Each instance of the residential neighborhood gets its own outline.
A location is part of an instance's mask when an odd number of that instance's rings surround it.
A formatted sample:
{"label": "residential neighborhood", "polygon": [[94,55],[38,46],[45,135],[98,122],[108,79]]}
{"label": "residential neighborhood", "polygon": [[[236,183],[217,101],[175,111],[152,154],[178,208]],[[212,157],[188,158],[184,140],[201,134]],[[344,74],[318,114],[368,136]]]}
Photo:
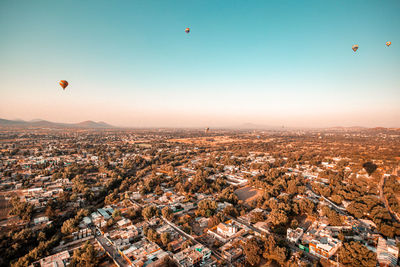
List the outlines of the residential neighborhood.
{"label": "residential neighborhood", "polygon": [[136,266],[257,266],[273,264],[283,266],[312,266],[317,263],[326,266],[398,266],[400,238],[399,207],[400,172],[399,163],[400,134],[393,133],[325,131],[319,132],[286,131],[280,132],[232,132],[221,130],[208,135],[194,130],[179,131],[123,130],[54,130],[38,129],[18,132],[1,129],[0,134],[0,175],[1,199],[2,265],[23,266]]}

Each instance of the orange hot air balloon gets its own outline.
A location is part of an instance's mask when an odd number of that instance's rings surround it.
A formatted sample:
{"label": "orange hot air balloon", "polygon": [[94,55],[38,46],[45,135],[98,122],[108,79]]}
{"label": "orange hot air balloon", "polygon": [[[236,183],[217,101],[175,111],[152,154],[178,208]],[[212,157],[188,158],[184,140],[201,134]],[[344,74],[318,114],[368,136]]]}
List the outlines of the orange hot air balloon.
{"label": "orange hot air balloon", "polygon": [[186,28],[185,31],[187,33],[191,32],[190,31],[190,28]]}
{"label": "orange hot air balloon", "polygon": [[387,42],[386,43],[386,44],[388,48],[391,44],[391,42],[389,41]]}
{"label": "orange hot air balloon", "polygon": [[352,49],[355,53],[358,49],[360,47],[357,45],[354,45],[353,44]]}
{"label": "orange hot air balloon", "polygon": [[68,82],[66,80],[62,80],[59,82],[60,85],[63,89],[64,91],[65,89],[68,85]]}

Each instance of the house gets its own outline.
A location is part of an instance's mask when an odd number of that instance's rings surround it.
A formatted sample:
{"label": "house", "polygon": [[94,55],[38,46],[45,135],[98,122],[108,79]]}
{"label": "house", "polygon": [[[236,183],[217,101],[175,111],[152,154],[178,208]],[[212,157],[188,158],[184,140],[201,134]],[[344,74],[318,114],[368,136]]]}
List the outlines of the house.
{"label": "house", "polygon": [[132,225],[132,224],[131,220],[124,218],[120,220],[117,223],[118,227],[121,228],[125,228]]}
{"label": "house", "polygon": [[300,239],[303,234],[303,229],[299,228],[295,229],[288,228],[287,231],[287,238],[290,242],[297,243],[299,239]]}
{"label": "house", "polygon": [[[220,248],[222,252],[222,256],[227,260],[230,262],[232,262],[238,258],[243,254],[243,250],[242,250],[241,246],[237,245],[235,246],[233,245],[233,241],[230,241]],[[243,245],[242,243],[241,245]]]}
{"label": "house", "polygon": [[211,250],[204,246],[200,244],[197,244],[193,246],[194,250],[200,251],[203,256],[202,255],[202,260],[205,261],[211,257]]}
{"label": "house", "polygon": [[183,267],[190,267],[199,264],[203,259],[203,255],[200,251],[193,248],[194,247],[190,247],[176,254],[174,254],[173,258],[176,262],[178,266]]}
{"label": "house", "polygon": [[197,218],[195,219],[199,224],[201,228],[204,228],[208,227],[208,223],[210,219],[208,218],[202,217]]}
{"label": "house", "polygon": [[226,242],[233,237],[241,235],[247,232],[249,229],[246,227],[233,220],[230,220],[224,223],[223,222],[219,224],[211,229],[208,230],[207,233],[216,238],[222,242]]}
{"label": "house", "polygon": [[234,225],[230,224],[220,223],[217,227],[217,233],[225,237],[230,237],[236,233],[238,229],[238,227]]}
{"label": "house", "polygon": [[47,257],[42,259],[37,262],[33,263],[32,267],[33,266],[50,267],[56,266],[59,267],[69,266],[69,261],[71,260],[71,256],[69,252],[67,250]]}
{"label": "house", "polygon": [[34,218],[34,224],[36,225],[49,222],[49,218],[45,216],[41,216],[43,217]]}
{"label": "house", "polygon": [[341,245],[341,241],[337,239],[325,236],[324,236],[312,240],[309,244],[309,247],[310,253],[315,255],[319,257],[327,258],[327,259],[331,257],[338,249]]}

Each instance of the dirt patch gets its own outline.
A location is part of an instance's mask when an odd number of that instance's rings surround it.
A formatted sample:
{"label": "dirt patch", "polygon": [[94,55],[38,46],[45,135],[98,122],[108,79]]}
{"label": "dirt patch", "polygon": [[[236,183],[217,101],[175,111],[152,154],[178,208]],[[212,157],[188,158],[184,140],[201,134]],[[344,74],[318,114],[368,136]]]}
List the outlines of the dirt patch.
{"label": "dirt patch", "polygon": [[263,192],[263,191],[250,186],[246,186],[235,190],[235,194],[237,195],[239,199],[246,203],[249,203],[257,199],[262,196]]}

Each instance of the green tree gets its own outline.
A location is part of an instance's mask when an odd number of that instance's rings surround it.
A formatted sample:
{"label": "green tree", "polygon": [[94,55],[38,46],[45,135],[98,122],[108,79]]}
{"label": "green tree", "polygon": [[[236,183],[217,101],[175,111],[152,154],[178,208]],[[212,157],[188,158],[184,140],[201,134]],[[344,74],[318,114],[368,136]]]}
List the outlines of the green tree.
{"label": "green tree", "polygon": [[247,262],[252,266],[258,265],[260,262],[261,261],[262,249],[259,243],[256,238],[252,238],[245,243],[243,248],[246,259]]}
{"label": "green tree", "polygon": [[167,246],[170,241],[170,234],[167,232],[163,232],[161,235],[161,241],[164,246]]}
{"label": "green tree", "polygon": [[376,266],[377,261],[376,258],[376,253],[371,251],[362,244],[358,242],[353,241],[349,243],[343,243],[343,246],[338,250],[339,256],[339,261],[342,266],[361,266],[372,267]]}
{"label": "green tree", "polygon": [[157,212],[157,208],[154,206],[149,206],[145,207],[142,211],[142,216],[147,220],[151,219],[152,217],[156,216]]}
{"label": "green tree", "polygon": [[97,253],[94,248],[92,244],[91,244],[87,241],[84,246],[75,250],[74,251],[72,258],[72,264],[79,267],[97,266],[99,262],[97,257]]}
{"label": "green tree", "polygon": [[73,218],[66,220],[63,224],[61,228],[61,232],[66,235],[68,235],[74,232],[78,231],[78,227],[76,225],[76,220]]}
{"label": "green tree", "polygon": [[166,207],[168,206],[164,207],[161,211],[162,216],[164,217],[168,220],[172,220],[173,218],[173,214],[172,210],[168,207]]}

